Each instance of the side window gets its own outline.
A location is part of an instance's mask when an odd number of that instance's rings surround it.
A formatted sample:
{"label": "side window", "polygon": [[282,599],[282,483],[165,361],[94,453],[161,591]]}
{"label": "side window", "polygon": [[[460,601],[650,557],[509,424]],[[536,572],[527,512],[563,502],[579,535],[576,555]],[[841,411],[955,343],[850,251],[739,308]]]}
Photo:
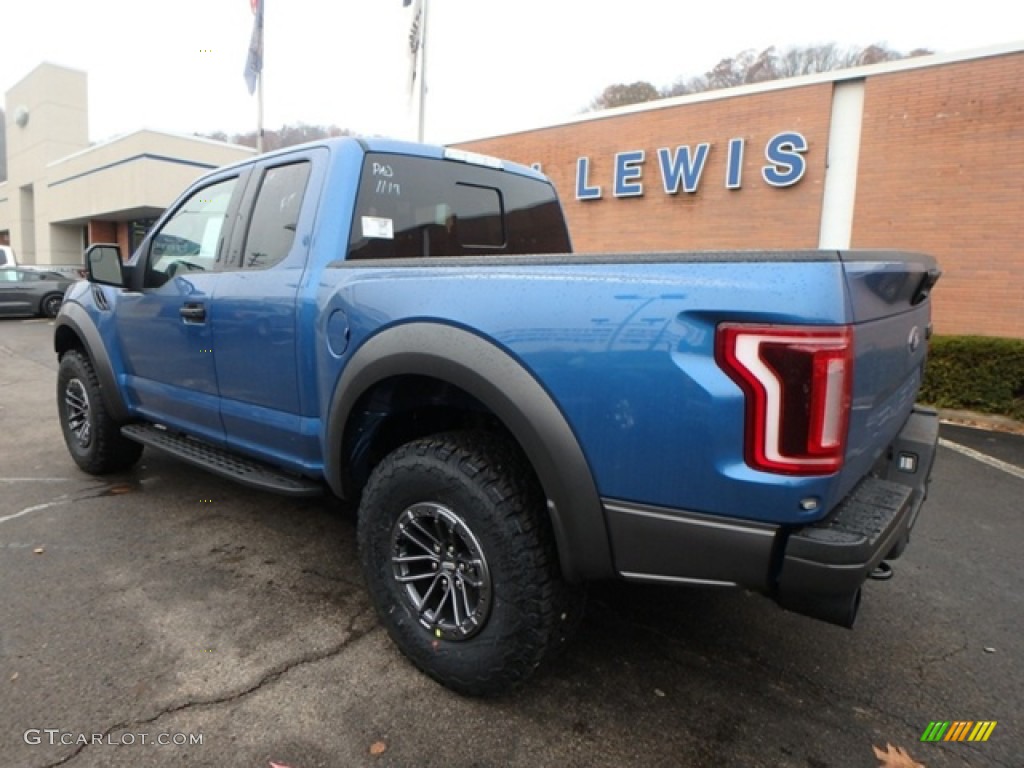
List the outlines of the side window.
{"label": "side window", "polygon": [[284,259],[290,251],[293,243],[304,196],[312,165],[307,161],[266,169],[256,199],[245,240],[243,266],[247,268],[262,269],[272,267]]}
{"label": "side window", "polygon": [[44,279],[43,275],[41,273],[29,272],[20,272],[19,275],[21,282],[38,282]]}
{"label": "side window", "polygon": [[179,272],[209,271],[221,265],[217,262],[224,252],[223,231],[229,205],[238,179],[233,177],[199,190],[185,201],[152,239],[146,281],[147,287],[159,286]]}
{"label": "side window", "polygon": [[0,282],[18,282],[18,273],[13,270],[2,269],[0,272]]}

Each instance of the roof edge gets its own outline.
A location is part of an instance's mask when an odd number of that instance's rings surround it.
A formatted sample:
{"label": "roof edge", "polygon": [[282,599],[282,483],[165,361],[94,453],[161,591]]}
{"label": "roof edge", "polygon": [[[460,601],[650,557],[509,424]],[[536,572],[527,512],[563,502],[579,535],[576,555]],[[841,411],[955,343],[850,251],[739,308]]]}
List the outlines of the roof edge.
{"label": "roof edge", "polygon": [[686,105],[827,83],[861,79],[916,69],[921,69],[1024,52],[1024,39],[973,49],[905,58],[900,60],[781,79],[667,98],[571,116],[550,123],[504,133],[460,139],[447,144],[460,144],[513,136],[548,129]]}
{"label": "roof edge", "polygon": [[95,143],[83,149],[52,161],[46,164],[46,168],[54,167],[92,152],[100,150],[142,134],[154,134],[165,137],[177,139],[183,139],[191,142],[224,148],[237,149],[253,155],[257,154],[256,149],[243,145],[230,143],[199,136],[178,133],[144,127],[122,134],[116,135]]}

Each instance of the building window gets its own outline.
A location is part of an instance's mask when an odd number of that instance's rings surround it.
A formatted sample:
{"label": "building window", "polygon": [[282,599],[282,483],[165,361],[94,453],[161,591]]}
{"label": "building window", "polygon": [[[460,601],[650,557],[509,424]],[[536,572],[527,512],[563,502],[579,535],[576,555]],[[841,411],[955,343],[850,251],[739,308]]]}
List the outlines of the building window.
{"label": "building window", "polygon": [[156,218],[146,218],[132,221],[128,223],[130,252],[133,253],[138,249],[146,235],[156,222]]}

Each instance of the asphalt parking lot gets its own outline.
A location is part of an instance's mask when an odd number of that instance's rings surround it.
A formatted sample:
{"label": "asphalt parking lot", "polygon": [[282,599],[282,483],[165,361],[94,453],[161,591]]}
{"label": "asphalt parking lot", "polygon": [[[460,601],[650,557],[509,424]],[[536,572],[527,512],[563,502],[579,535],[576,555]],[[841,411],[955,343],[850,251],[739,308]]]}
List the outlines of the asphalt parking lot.
{"label": "asphalt parking lot", "polygon": [[[640,588],[614,584],[595,587],[580,634],[562,658],[513,695],[490,701],[463,699],[437,686],[406,663],[378,627],[360,582],[351,514],[324,501],[294,501],[251,491],[148,451],[131,474],[98,479],[80,473],[64,451],[54,401],[57,362],[51,351],[49,321],[0,320],[0,755],[8,766],[239,766],[307,768],[351,766],[877,766],[872,747],[901,747],[923,766],[1022,766],[1024,762],[1024,437],[945,426],[929,502],[891,582],[868,582],[858,624],[852,632],[784,612],[762,597],[739,593]],[[997,721],[987,743],[920,742],[931,721]]]}

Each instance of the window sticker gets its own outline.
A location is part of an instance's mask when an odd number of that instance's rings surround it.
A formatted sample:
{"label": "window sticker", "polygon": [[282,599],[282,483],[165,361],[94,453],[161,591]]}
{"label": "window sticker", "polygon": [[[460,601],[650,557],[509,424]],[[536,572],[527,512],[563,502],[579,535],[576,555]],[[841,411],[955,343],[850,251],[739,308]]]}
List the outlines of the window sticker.
{"label": "window sticker", "polygon": [[362,236],[366,238],[387,239],[394,239],[394,233],[393,220],[389,218],[384,218],[369,216],[361,216],[362,228]]}

